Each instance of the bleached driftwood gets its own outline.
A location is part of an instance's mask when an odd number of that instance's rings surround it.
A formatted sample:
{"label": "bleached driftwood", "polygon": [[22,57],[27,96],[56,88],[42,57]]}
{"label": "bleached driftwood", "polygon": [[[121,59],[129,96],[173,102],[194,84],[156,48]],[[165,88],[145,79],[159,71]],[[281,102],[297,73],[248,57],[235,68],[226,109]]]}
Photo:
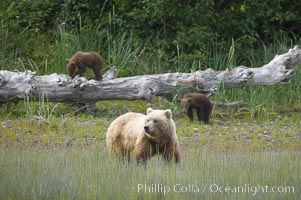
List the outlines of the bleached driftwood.
{"label": "bleached driftwood", "polygon": [[242,101],[228,102],[230,103],[223,102],[219,102],[211,101],[212,105],[216,106],[217,107],[238,107],[247,105],[247,103]]}
{"label": "bleached driftwood", "polygon": [[170,96],[175,92],[185,93],[187,91],[194,91],[214,93],[222,82],[224,88],[236,88],[245,86],[246,84],[261,85],[265,86],[287,84],[293,75],[294,71],[293,67],[301,63],[301,50],[297,47],[295,47],[284,54],[275,56],[275,58],[267,64],[261,67],[255,68],[249,68],[242,66],[237,67],[231,70],[220,71],[216,71],[209,69],[192,73],[171,73],[120,78],[115,78],[117,72],[116,68],[111,68],[109,72],[105,74],[103,81],[88,80],[83,77],[77,77],[72,80],[66,75],[62,75],[54,74],[42,76],[36,76],[34,72],[28,71],[22,72],[0,71],[0,103],[11,102],[16,102],[28,97],[33,100],[38,100],[42,97],[48,101],[53,102],[85,103],[92,104],[101,100],[119,100],[123,99],[127,100],[146,99],[150,99],[156,96]]}

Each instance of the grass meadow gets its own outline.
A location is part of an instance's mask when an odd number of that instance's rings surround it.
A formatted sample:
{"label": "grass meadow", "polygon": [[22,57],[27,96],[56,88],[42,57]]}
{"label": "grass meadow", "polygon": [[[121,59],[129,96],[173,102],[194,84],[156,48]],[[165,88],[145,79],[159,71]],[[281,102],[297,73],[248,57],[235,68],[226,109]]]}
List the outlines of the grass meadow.
{"label": "grass meadow", "polygon": [[117,159],[110,157],[102,147],[90,147],[83,149],[76,149],[72,148],[48,150],[24,150],[20,151],[4,149],[0,151],[0,163],[1,175],[0,199],[300,199],[301,152],[274,152],[242,153],[237,151],[231,153],[209,152],[201,152],[191,149],[184,151],[182,155],[182,162],[178,165],[172,163],[168,164],[156,156],[145,165],[138,165],[134,162],[124,163]]}
{"label": "grass meadow", "polygon": [[[226,107],[213,109],[211,123],[207,125],[189,122],[186,116],[181,113],[176,101],[169,102],[159,97],[149,101],[106,101],[97,103],[98,113],[94,116],[88,113],[76,113],[64,103],[52,103],[45,100],[36,103],[27,99],[16,104],[6,102],[0,109],[0,199],[174,199],[301,199],[301,65],[295,67],[295,74],[288,85],[265,87],[256,87],[249,85],[241,89],[225,89],[221,86],[212,99],[219,102],[229,102],[242,100],[248,104],[238,108]],[[205,62],[187,62],[179,46],[176,59],[167,60],[163,50],[149,51],[127,33],[112,37],[108,31],[95,27],[91,30],[79,30],[80,34],[65,31],[63,27],[59,27],[50,39],[42,35],[38,36],[32,45],[37,48],[34,57],[22,57],[21,49],[3,45],[0,55],[1,70],[29,70],[36,71],[38,75],[54,73],[66,73],[65,60],[76,51],[99,51],[107,62],[104,72],[115,64],[119,70],[118,77],[167,72],[187,72],[204,69],[209,67],[218,70],[223,70],[227,67],[233,67],[241,63],[238,52],[243,52],[233,40],[227,47],[215,41],[205,46],[207,54],[202,56]],[[135,161],[125,163],[113,156],[109,155],[105,147],[105,132],[111,121],[121,114],[130,111],[145,113],[148,106],[158,109],[172,109],[180,144],[182,159],[180,164],[167,163],[159,157],[155,157],[148,161],[146,165],[137,165]],[[284,37],[270,45],[254,49],[244,49],[244,53],[249,55],[245,61],[248,67],[258,67],[268,62],[277,54],[286,52],[295,44]],[[25,39],[19,44],[29,45]]]}
{"label": "grass meadow", "polygon": [[36,114],[39,109],[34,101],[24,105],[16,105],[20,107],[30,106],[32,114],[22,118],[3,117],[0,129],[0,199],[299,199],[301,195],[301,138],[301,113],[298,112],[271,117],[265,120],[257,119],[221,118],[216,114],[226,111],[215,110],[211,125],[192,123],[179,111],[174,111],[174,118],[180,143],[182,161],[178,164],[167,163],[157,155],[148,161],[146,165],[139,165],[133,160],[129,163],[118,159],[107,152],[105,145],[105,133],[109,124],[115,117],[129,109],[136,109],[141,113],[148,106],[164,109],[172,104],[162,100],[156,99],[149,103],[141,101],[125,101],[105,102],[101,106],[106,108],[110,106],[115,107],[118,112],[113,113],[100,107],[101,113],[94,117],[89,114],[77,114],[66,116],[60,114],[65,112],[72,113],[63,105],[53,106],[52,113],[49,117]]}

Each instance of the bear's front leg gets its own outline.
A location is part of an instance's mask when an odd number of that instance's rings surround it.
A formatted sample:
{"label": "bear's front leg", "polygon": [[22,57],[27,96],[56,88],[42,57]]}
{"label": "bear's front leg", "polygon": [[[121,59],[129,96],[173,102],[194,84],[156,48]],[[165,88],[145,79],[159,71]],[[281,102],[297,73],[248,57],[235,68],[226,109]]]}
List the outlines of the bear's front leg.
{"label": "bear's front leg", "polygon": [[179,150],[177,147],[174,152],[174,158],[176,163],[179,163],[180,161],[180,155]]}
{"label": "bear's front leg", "polygon": [[150,145],[148,144],[140,144],[136,145],[136,146],[134,150],[134,152],[136,156],[137,163],[145,163],[148,158],[150,157],[150,153],[149,151]]}
{"label": "bear's front leg", "polygon": [[198,107],[197,110],[198,122],[200,122],[204,121],[204,112],[202,107]]}
{"label": "bear's front leg", "polygon": [[187,115],[190,119],[192,122],[193,120],[193,111],[191,107],[189,110],[188,108]]}
{"label": "bear's front leg", "polygon": [[78,68],[77,66],[78,69],[75,74],[76,75],[82,76],[83,74],[86,70],[86,66],[82,64],[78,64]]}
{"label": "bear's front leg", "polygon": [[170,159],[174,158],[174,160],[176,163],[180,162],[180,155],[179,150],[176,144],[174,145],[166,145],[164,150],[162,154],[163,158],[168,161],[170,161]]}

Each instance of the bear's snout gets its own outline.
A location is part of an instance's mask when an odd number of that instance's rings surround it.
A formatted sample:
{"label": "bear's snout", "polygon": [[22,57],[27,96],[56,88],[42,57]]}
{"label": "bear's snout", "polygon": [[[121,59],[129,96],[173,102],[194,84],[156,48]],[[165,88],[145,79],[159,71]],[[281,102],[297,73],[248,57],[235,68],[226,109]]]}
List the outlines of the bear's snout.
{"label": "bear's snout", "polygon": [[144,126],[144,129],[146,133],[150,133],[150,127],[148,126]]}

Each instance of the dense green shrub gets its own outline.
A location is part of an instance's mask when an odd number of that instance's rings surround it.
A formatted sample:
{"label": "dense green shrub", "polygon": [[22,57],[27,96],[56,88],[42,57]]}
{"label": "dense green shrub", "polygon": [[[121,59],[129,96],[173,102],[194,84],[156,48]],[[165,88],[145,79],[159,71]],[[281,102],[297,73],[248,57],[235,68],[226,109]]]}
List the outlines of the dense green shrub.
{"label": "dense green shrub", "polygon": [[[145,54],[156,57],[151,59],[160,60],[163,71],[173,70],[188,71],[210,67],[215,67],[208,56],[208,46],[215,42],[223,55],[228,54],[232,40],[235,44],[235,52],[236,64],[254,65],[253,61],[249,59],[250,51],[257,59],[262,60],[262,46],[269,46],[277,44],[279,40],[288,42],[287,46],[300,42],[301,30],[301,18],[299,14],[300,2],[296,0],[284,1],[272,1],[264,0],[259,2],[250,0],[240,1],[212,0],[187,0],[160,0],[128,1],[118,0],[114,1],[106,0],[102,1],[94,0],[54,0],[50,1],[38,0],[9,0],[1,3],[0,13],[1,21],[0,42],[2,49],[0,56],[0,64],[6,67],[19,65],[11,61],[12,59],[22,61],[22,65],[27,62],[33,69],[40,68],[47,65],[46,60],[56,52],[56,43],[60,38],[60,33],[73,34],[80,38],[86,38],[86,33],[95,31],[106,32],[100,39],[92,38],[96,43],[104,42],[101,47],[89,46],[90,42],[81,39],[77,47],[71,50],[97,50],[102,49],[103,54],[107,54],[110,44],[105,42],[121,35],[128,35],[130,40],[136,40],[132,44],[140,43]],[[48,71],[41,69],[42,74]],[[8,63],[7,57],[11,58]]]}

